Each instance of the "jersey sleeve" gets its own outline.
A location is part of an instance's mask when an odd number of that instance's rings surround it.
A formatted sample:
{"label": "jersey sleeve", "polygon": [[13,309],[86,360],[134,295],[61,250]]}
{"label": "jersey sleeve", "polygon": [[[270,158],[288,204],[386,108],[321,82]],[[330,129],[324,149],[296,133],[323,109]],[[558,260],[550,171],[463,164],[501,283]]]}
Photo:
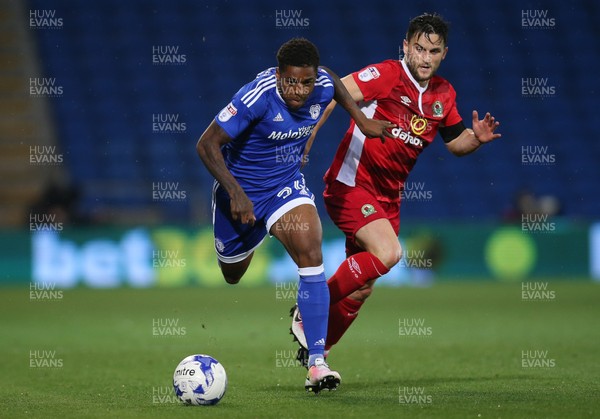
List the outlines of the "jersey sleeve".
{"label": "jersey sleeve", "polygon": [[352,74],[354,79],[363,95],[365,101],[373,100],[382,97],[387,97],[393,87],[397,84],[399,76],[398,69],[391,61],[386,61],[381,63],[370,65]]}
{"label": "jersey sleeve", "polygon": [[456,92],[453,87],[449,84],[449,97],[450,109],[445,117],[442,122],[443,126],[448,127],[455,125],[461,122],[462,118],[459,113],[457,108],[456,101]]}
{"label": "jersey sleeve", "polygon": [[334,97],[335,91],[333,77],[324,69],[319,66],[317,80],[315,85],[323,88],[322,92],[321,101],[329,103]]}
{"label": "jersey sleeve", "polygon": [[245,89],[240,89],[234,96],[231,101],[223,108],[215,118],[215,122],[233,139],[237,137],[243,132],[258,118],[257,113],[257,110],[260,115],[260,110],[262,103],[257,102],[253,105],[251,110],[242,100],[243,94],[246,93]]}

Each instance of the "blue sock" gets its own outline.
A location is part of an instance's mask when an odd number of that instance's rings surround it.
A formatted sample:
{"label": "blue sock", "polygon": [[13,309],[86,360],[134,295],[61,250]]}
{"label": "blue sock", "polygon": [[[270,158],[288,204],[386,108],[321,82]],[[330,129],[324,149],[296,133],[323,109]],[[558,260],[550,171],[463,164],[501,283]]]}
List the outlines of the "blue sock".
{"label": "blue sock", "polygon": [[323,266],[316,267],[300,268],[298,270],[300,277],[297,302],[302,319],[309,352],[309,366],[319,356],[323,356],[324,352],[324,348],[327,336],[327,329],[330,297]]}

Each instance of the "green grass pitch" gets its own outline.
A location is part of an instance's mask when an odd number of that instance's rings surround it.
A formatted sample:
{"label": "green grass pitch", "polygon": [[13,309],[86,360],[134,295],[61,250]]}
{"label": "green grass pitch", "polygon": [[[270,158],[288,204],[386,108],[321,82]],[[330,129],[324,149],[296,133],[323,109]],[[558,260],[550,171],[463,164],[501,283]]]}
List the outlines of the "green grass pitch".
{"label": "green grass pitch", "polygon": [[[439,283],[430,288],[377,288],[349,332],[333,350],[328,363],[342,374],[342,385],[337,392],[324,392],[316,396],[303,391],[305,370],[295,365],[292,355],[296,347],[288,334],[290,294],[271,287],[251,289],[241,286],[213,289],[190,288],[141,290],[129,289],[105,290],[76,289],[31,300],[29,288],[3,288],[0,292],[1,367],[0,417],[79,417],[154,418],[173,417],[340,418],[344,417],[537,418],[600,417],[600,284],[577,282],[546,282],[549,293],[533,301],[522,299],[521,284],[473,283]],[[171,385],[173,370],[182,357],[201,352],[217,357],[228,373],[229,385],[224,399],[214,407],[189,407],[174,401]]]}

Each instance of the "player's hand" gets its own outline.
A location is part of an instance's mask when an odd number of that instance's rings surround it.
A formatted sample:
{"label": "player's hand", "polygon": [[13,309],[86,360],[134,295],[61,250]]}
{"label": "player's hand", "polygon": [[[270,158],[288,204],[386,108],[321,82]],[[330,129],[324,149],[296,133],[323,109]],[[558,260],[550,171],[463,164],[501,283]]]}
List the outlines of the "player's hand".
{"label": "player's hand", "polygon": [[371,119],[366,119],[363,124],[359,125],[359,128],[364,135],[369,138],[380,138],[384,143],[385,137],[394,138],[393,134],[388,130],[398,126],[388,121]]}
{"label": "player's hand", "polygon": [[233,195],[230,200],[231,214],[233,219],[242,223],[243,224],[248,224],[252,226],[256,220],[255,216],[253,212],[253,203],[243,191]]}
{"label": "player's hand", "polygon": [[501,137],[501,134],[494,132],[500,123],[494,119],[488,111],[485,116],[483,120],[479,120],[477,111],[473,109],[472,118],[472,128],[475,136],[477,140],[481,143],[487,143]]}

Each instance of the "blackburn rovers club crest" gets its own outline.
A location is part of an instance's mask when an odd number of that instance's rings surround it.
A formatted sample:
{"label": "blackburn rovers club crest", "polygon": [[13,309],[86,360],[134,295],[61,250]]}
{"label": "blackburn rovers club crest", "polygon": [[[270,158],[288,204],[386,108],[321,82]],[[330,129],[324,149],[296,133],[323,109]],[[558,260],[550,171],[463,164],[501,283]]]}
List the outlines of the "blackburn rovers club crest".
{"label": "blackburn rovers club crest", "polygon": [[410,122],[410,127],[412,131],[415,135],[420,135],[424,133],[427,127],[428,122],[425,118],[415,115],[413,115]]}
{"label": "blackburn rovers club crest", "polygon": [[312,119],[315,120],[319,117],[321,108],[322,107],[318,104],[316,104],[311,106],[309,111]]}
{"label": "blackburn rovers club crest", "polygon": [[437,101],[436,100],[432,106],[432,112],[434,117],[442,117],[443,115],[443,106],[440,100]]}
{"label": "blackburn rovers club crest", "polygon": [[361,207],[361,211],[365,218],[375,213],[376,211],[373,205],[369,204],[366,204]]}

